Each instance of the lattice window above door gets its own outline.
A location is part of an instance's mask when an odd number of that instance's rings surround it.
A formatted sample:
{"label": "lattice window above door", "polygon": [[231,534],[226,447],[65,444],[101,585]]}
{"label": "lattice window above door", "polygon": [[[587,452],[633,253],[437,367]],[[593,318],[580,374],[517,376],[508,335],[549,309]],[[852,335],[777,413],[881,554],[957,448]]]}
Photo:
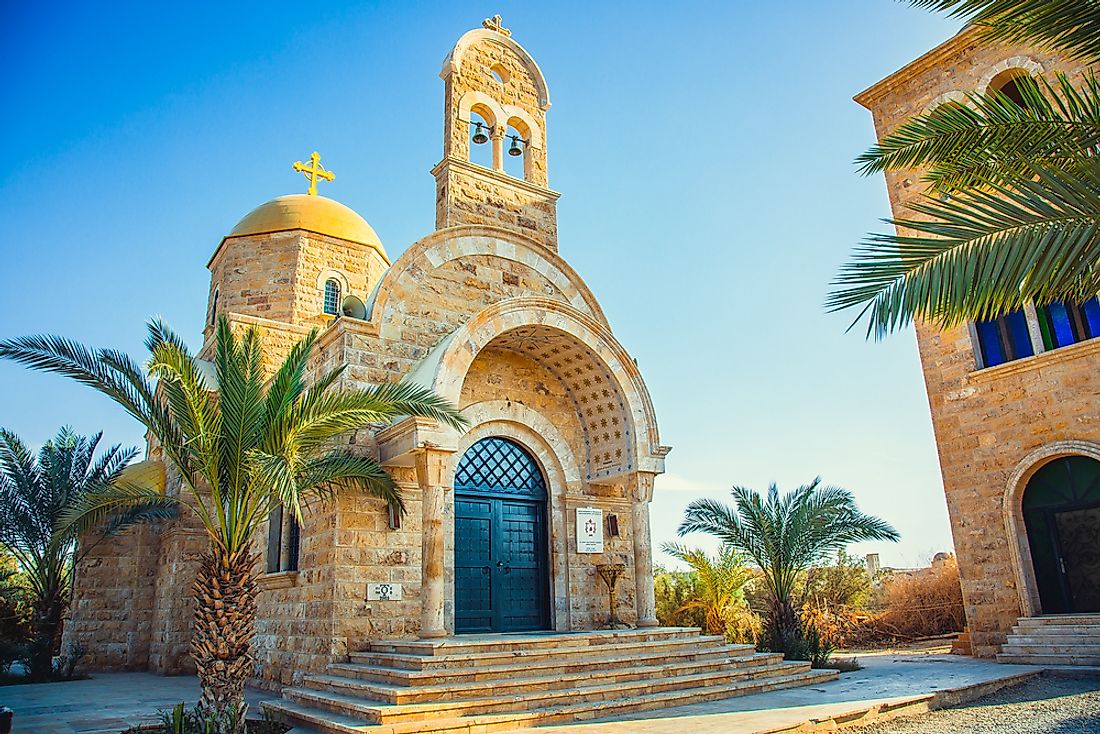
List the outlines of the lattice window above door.
{"label": "lattice window above door", "polygon": [[524,448],[509,440],[496,436],[479,440],[468,449],[459,462],[455,474],[455,490],[497,491],[528,494],[541,497],[546,495],[545,481],[535,460]]}

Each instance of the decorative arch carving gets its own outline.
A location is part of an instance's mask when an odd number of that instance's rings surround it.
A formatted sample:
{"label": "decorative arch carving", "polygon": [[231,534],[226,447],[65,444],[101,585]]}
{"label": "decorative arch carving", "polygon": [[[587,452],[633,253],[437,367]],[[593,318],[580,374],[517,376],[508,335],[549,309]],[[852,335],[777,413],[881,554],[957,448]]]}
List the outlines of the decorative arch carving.
{"label": "decorative arch carving", "polygon": [[977,91],[984,94],[995,79],[1007,71],[1020,70],[1031,76],[1041,75],[1044,71],[1044,67],[1039,61],[1029,56],[1019,55],[1004,60],[990,67],[982,77],[978,84]]}
{"label": "decorative arch carving", "polygon": [[533,240],[511,230],[483,225],[463,225],[439,230],[423,238],[408,248],[384,274],[367,304],[368,319],[378,322],[381,336],[395,338],[399,335],[400,326],[390,313],[392,295],[398,284],[417,270],[433,270],[448,262],[472,255],[490,255],[521,263],[535,270],[557,287],[572,306],[594,318],[605,328],[609,328],[606,318],[594,295],[573,268],[555,252]]}
{"label": "decorative arch carving", "polygon": [[[470,428],[457,442],[450,469],[452,475],[457,462],[472,445],[481,439],[496,436],[512,440],[524,447],[535,458],[549,486],[548,505],[550,528],[566,528],[567,524],[565,498],[570,491],[578,492],[582,475],[571,447],[550,420],[530,407],[514,402],[495,400],[470,404],[462,411],[470,422]],[[550,571],[552,589],[551,622],[553,628],[562,631],[570,629],[567,534],[551,532]],[[447,529],[447,558],[453,558],[454,529],[452,523]],[[453,595],[453,581],[447,586]]]}
{"label": "decorative arch carving", "polygon": [[[443,397],[458,403],[468,370],[480,352],[496,340],[529,327],[566,338],[594,366],[590,373],[572,377],[573,381],[584,380],[584,387],[572,386],[570,391],[578,401],[590,390],[607,391],[598,401],[606,404],[602,414],[593,414],[578,404],[585,430],[588,452],[585,477],[594,481],[616,477],[632,471],[663,472],[664,447],[660,446],[655,416],[649,395],[636,364],[606,326],[588,315],[560,301],[532,297],[509,299],[487,307],[437,345],[411,374],[409,379],[431,388]],[[623,435],[604,441],[609,445],[626,443],[627,453],[607,460],[597,456],[595,451],[603,433],[602,416],[621,415]]]}
{"label": "decorative arch carving", "polygon": [[1052,460],[1067,456],[1084,456],[1100,461],[1100,445],[1089,441],[1070,440],[1050,443],[1032,451],[1019,462],[1009,477],[1002,503],[1002,511],[1010,549],[1022,614],[1026,616],[1034,616],[1042,613],[1037,581],[1032,563],[1030,544],[1024,522],[1022,500],[1029,481],[1036,472]]}
{"label": "decorative arch carving", "polygon": [[464,55],[473,45],[483,42],[500,44],[512,52],[529,72],[536,87],[540,108],[545,112],[551,105],[548,89],[544,75],[538,65],[530,54],[512,38],[488,29],[481,28],[469,31],[461,37],[443,62],[440,77],[445,81],[454,73],[460,71]]}

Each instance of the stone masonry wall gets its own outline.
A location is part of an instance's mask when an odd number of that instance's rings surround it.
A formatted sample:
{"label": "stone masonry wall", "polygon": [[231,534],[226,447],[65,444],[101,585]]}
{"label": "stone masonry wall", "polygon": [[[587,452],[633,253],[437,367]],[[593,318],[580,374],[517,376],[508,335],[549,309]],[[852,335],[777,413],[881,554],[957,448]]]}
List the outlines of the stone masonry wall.
{"label": "stone masonry wall", "polygon": [[[1094,340],[981,371],[976,369],[975,348],[966,325],[943,332],[919,323],[916,332],[938,449],[971,637],[977,655],[994,655],[1021,611],[1010,546],[1004,515],[1004,499],[1010,474],[1030,451],[1062,439],[1100,440],[1100,344]],[[872,111],[879,139],[888,134],[905,119],[948,99],[962,99],[963,92],[976,90],[1007,69],[1065,71],[1080,79],[1083,65],[1066,63],[1052,54],[1018,46],[984,46],[969,29],[855,98]],[[924,187],[917,170],[886,173],[888,188],[895,216],[907,216],[906,203],[919,198]]]}
{"label": "stone masonry wall", "polygon": [[158,548],[161,525],[145,525],[132,528],[99,544],[90,551],[76,571],[72,603],[65,626],[63,644],[80,643],[88,649],[87,665],[98,670],[145,670],[148,664],[152,633]]}

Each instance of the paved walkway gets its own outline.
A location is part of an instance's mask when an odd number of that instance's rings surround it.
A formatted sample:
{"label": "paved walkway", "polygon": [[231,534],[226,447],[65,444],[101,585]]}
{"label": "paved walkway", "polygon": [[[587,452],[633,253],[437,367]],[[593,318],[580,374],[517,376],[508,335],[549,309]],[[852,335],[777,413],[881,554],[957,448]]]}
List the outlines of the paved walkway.
{"label": "paved walkway", "polygon": [[[610,720],[537,729],[554,734],[742,734],[771,731],[813,719],[840,715],[876,703],[894,703],[940,690],[996,680],[1037,669],[949,655],[902,653],[858,656],[865,669],[841,675],[840,680],[825,684],[637,714]],[[196,677],[165,677],[144,673],[98,674],[86,681],[0,687],[0,705],[15,710],[14,734],[116,734],[134,724],[149,720],[149,715],[185,700],[190,704],[198,699],[199,687]],[[273,697],[265,692],[249,690],[250,711],[257,711],[259,701]]]}
{"label": "paved walkway", "polygon": [[898,653],[858,655],[863,670],[841,674],[840,679],[829,683],[648,712],[641,712],[591,723],[548,726],[533,730],[553,734],[747,734],[776,731],[812,720],[838,716],[877,704],[893,704],[937,691],[1003,679],[1025,672],[1041,670],[1030,666],[1004,665],[995,662],[945,654]]}
{"label": "paved walkway", "polygon": [[[191,707],[198,699],[200,691],[198,680],[195,676],[163,676],[147,673],[99,673],[89,679],[65,682],[0,686],[0,706],[5,706],[15,711],[13,734],[118,734],[130,726],[157,721],[157,711],[168,709],[184,700]],[[268,693],[248,688],[246,695],[250,716],[259,714],[259,701],[275,697]]]}

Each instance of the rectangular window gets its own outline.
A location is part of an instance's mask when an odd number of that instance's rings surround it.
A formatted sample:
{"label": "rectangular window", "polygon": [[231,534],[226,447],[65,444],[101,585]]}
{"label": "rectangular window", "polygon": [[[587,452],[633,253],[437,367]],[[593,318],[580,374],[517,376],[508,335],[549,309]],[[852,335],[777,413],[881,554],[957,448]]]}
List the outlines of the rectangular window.
{"label": "rectangular window", "polygon": [[273,573],[298,570],[300,537],[300,528],[294,517],[284,513],[284,509],[280,506],[269,515],[267,554],[267,573]]}
{"label": "rectangular window", "polygon": [[1050,350],[1100,336],[1100,303],[1096,297],[1079,304],[1057,301],[1037,309],[1042,339],[1045,349]]}
{"label": "rectangular window", "polygon": [[1010,361],[1034,355],[1028,328],[1027,320],[1023,310],[1017,310],[996,319],[976,322],[975,329],[977,333],[983,366],[990,367]]}

